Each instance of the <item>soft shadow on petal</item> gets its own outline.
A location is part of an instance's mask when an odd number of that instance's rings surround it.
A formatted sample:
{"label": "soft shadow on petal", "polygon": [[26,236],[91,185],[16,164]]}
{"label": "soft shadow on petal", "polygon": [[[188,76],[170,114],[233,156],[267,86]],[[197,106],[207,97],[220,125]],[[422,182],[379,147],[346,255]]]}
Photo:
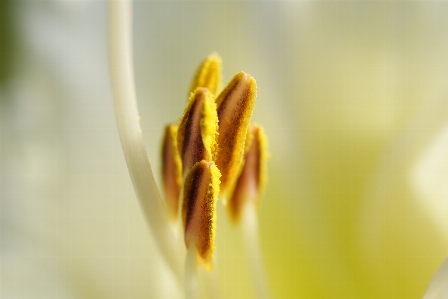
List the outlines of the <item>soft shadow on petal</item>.
{"label": "soft shadow on petal", "polygon": [[447,180],[444,170],[445,161],[440,160],[440,154],[447,151],[446,133],[447,105],[442,99],[439,104],[423,112],[391,146],[366,195],[365,202],[359,222],[360,257],[367,270],[366,279],[382,283],[381,288],[371,288],[372,297],[402,296],[408,298],[415,294],[422,293],[426,286],[425,279],[429,279],[433,273],[434,269],[446,255],[448,248],[448,227],[442,228],[437,222],[436,208],[444,210],[446,202],[438,202],[445,191],[446,185],[438,182]]}
{"label": "soft shadow on petal", "polygon": [[417,195],[418,202],[431,218],[434,224],[445,238],[448,242],[448,152],[448,122],[441,130],[427,148],[418,159],[411,174],[412,185]]}
{"label": "soft shadow on petal", "polygon": [[448,259],[445,259],[445,260],[435,274],[423,299],[443,299],[448,298]]}

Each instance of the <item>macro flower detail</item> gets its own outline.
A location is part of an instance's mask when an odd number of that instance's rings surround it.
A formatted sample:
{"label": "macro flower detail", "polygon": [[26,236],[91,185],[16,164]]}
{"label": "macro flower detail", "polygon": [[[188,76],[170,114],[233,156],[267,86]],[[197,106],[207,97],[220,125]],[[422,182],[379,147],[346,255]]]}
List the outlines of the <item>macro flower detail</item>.
{"label": "macro flower detail", "polygon": [[[448,299],[448,42],[448,6],[444,1],[412,2],[311,2],[257,1],[197,2],[112,0],[108,1],[3,1],[0,5],[0,92],[1,184],[0,298],[23,298],[112,299],[135,298],[182,299],[256,299],[271,298],[369,299],[392,298]],[[186,190],[195,191],[194,183],[207,190],[212,179],[199,179],[199,174],[207,175],[217,160],[196,160],[184,175],[176,136],[188,98],[198,88],[206,88],[214,101],[239,70],[248,71],[257,81],[257,102],[248,125],[258,120],[269,136],[269,186],[256,185],[259,172],[250,161],[251,134],[246,134],[242,159],[224,194],[218,195],[216,202],[205,196],[187,204],[192,217],[188,220],[181,201]],[[211,48],[223,55],[221,76],[221,58],[214,53],[201,63]],[[216,143],[216,158],[223,152],[223,144]],[[234,221],[230,208],[237,212],[240,220]],[[207,258],[213,270],[205,269]],[[208,223],[197,229],[203,218]],[[209,256],[199,254],[204,247]],[[161,156],[162,137],[165,150]]]}
{"label": "macro flower detail", "polygon": [[219,139],[218,137],[219,153],[216,163],[222,174],[221,183],[221,190],[225,200],[227,189],[231,185],[238,172],[244,153],[244,146],[250,118],[255,104],[256,96],[256,81],[250,76],[242,71],[234,76],[227,86],[221,93],[216,100],[219,123]]}
{"label": "macro flower detail", "polygon": [[[132,50],[130,41],[131,7],[127,1],[112,1],[110,5],[110,57],[115,109],[118,129],[130,176],[140,203],[156,242],[176,281],[176,286],[181,282],[184,286],[184,294],[186,299],[198,298],[198,284],[197,267],[202,266],[208,270],[212,269],[215,246],[217,210],[216,205],[221,188],[235,183],[241,171],[243,179],[238,190],[249,190],[252,184],[256,184],[257,197],[264,178],[264,156],[266,140],[259,126],[253,126],[249,131],[249,124],[256,97],[256,82],[251,76],[242,72],[236,74],[227,86],[214,101],[221,76],[221,60],[217,54],[212,54],[204,60],[198,69],[191,85],[191,92],[183,115],[179,120],[179,124],[168,125],[165,129],[162,150],[162,178],[165,195],[165,201],[160,197],[142,138],[132,73]],[[258,219],[254,204],[252,208],[244,209],[242,222],[239,227],[244,236],[246,252],[251,271],[252,282],[258,298],[270,298],[269,290],[265,279],[258,242],[257,223]],[[254,192],[240,192],[239,198],[247,196],[249,202],[255,200]],[[226,177],[226,184],[221,184],[222,172]],[[209,276],[203,283],[214,284]],[[180,246],[182,238],[186,247]],[[242,159],[245,152],[247,159]],[[247,161],[247,169],[243,166]]]}
{"label": "macro flower detail", "polygon": [[[216,219],[216,203],[219,195],[225,187],[233,192],[229,206],[230,216],[236,223],[242,216],[242,210],[246,203],[252,203],[256,208],[266,177],[266,138],[260,125],[249,125],[256,96],[256,82],[251,76],[243,72],[237,73],[215,100],[215,95],[221,80],[221,58],[214,52],[202,62],[197,70],[191,85],[191,92],[185,109],[178,126],[172,125],[167,127],[163,143],[163,161],[162,169],[166,202],[171,214],[176,216],[179,206],[186,245],[188,249],[187,260],[192,259],[191,246],[195,248],[199,264],[211,270],[214,247]],[[191,260],[185,265],[192,265]]]}
{"label": "macro flower detail", "polygon": [[198,68],[196,72],[190,88],[190,93],[194,91],[197,87],[203,87],[208,89],[212,94],[216,95],[219,90],[221,86],[221,67],[222,61],[220,57],[217,53],[212,53],[204,60]]}
{"label": "macro flower detail", "polygon": [[202,160],[194,165],[188,174],[185,180],[184,191],[184,196],[182,212],[182,218],[185,229],[185,242],[188,248],[192,242],[195,246],[201,262],[207,269],[211,269],[211,263],[213,254],[215,234],[216,210],[216,202],[218,198],[219,188],[219,178],[221,175],[214,162],[209,162]]}
{"label": "macro flower detail", "polygon": [[177,134],[177,141],[179,153],[182,161],[182,172],[185,174],[188,170],[192,168],[195,163],[203,160],[210,161],[215,159],[217,147],[218,121],[216,110],[216,105],[214,101],[214,97],[208,89],[199,87],[190,96],[187,107],[181,119]]}
{"label": "macro flower detail", "polygon": [[266,180],[267,165],[266,164],[268,158],[267,147],[267,139],[261,126],[257,124],[251,124],[247,133],[245,145],[245,151],[244,160],[242,164],[242,168],[234,186],[232,193],[228,201],[228,209],[231,217],[234,222],[239,222],[241,217],[242,211],[246,204],[251,204],[258,208],[259,204],[259,199],[262,193]]}
{"label": "macro flower detail", "polygon": [[167,204],[171,219],[175,220],[178,215],[178,199],[179,199],[182,182],[182,166],[181,159],[178,153],[177,146],[177,136],[178,124],[172,124],[167,126],[166,126],[162,149],[162,167],[163,187],[165,194],[166,204]]}

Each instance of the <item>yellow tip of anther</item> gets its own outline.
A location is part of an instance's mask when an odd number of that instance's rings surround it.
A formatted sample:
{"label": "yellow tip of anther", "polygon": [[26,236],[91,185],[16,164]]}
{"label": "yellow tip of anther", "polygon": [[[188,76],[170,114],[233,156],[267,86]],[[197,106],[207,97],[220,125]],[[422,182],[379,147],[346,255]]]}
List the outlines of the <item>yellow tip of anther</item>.
{"label": "yellow tip of anther", "polygon": [[214,159],[216,155],[217,146],[218,120],[216,109],[216,105],[213,94],[205,88],[197,88],[191,95],[183,116],[180,120],[180,123],[177,136],[178,148],[181,157],[183,168],[183,173],[186,173],[197,162],[203,160],[210,161]]}
{"label": "yellow tip of anther", "polygon": [[193,80],[190,87],[190,93],[194,91],[197,87],[204,87],[210,90],[212,94],[216,95],[221,87],[221,69],[222,61],[220,56],[216,53],[212,53],[201,63],[196,72]]}

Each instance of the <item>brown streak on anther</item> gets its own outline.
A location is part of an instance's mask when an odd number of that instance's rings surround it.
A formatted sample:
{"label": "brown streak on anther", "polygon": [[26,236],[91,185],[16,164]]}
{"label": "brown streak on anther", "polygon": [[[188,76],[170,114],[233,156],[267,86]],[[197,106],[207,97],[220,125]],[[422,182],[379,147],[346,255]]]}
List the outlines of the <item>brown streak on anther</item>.
{"label": "brown streak on anther", "polygon": [[217,98],[217,108],[219,123],[219,132],[218,143],[219,149],[216,163],[222,174],[221,183],[221,190],[225,192],[225,189],[231,185],[239,169],[244,152],[244,144],[249,123],[250,118],[254,107],[256,96],[256,85],[255,80],[249,75],[240,71],[232,80],[224,90]]}
{"label": "brown streak on anther", "polygon": [[175,220],[177,218],[178,210],[178,203],[182,180],[181,169],[182,167],[179,155],[178,156],[176,137],[177,125],[168,125],[165,129],[165,133],[163,141],[162,154],[162,172],[163,184],[165,195],[165,199],[171,219]]}
{"label": "brown streak on anther", "polygon": [[240,221],[242,209],[243,210],[245,204],[251,203],[256,206],[257,206],[260,194],[261,181],[263,175],[261,169],[263,167],[262,163],[266,163],[262,157],[263,154],[261,150],[260,130],[259,126],[251,125],[248,131],[248,139],[250,143],[244,159],[243,166],[234,188],[232,195],[229,201],[228,208],[232,219],[236,224]]}
{"label": "brown streak on anther", "polygon": [[179,126],[177,139],[178,143],[179,152],[181,156],[184,173],[193,167],[195,163],[204,159],[207,160],[211,160],[212,158],[208,153],[204,145],[201,133],[201,125],[200,125],[202,113],[202,106],[209,91],[204,88],[197,88],[190,99],[189,105],[187,108]]}
{"label": "brown streak on anther", "polygon": [[205,266],[210,268],[214,245],[214,238],[216,211],[215,211],[219,185],[219,172],[213,162],[208,162],[203,160],[193,166],[186,177],[185,182],[183,195],[184,197],[182,211],[182,218],[185,229],[185,240],[187,247],[194,245]]}

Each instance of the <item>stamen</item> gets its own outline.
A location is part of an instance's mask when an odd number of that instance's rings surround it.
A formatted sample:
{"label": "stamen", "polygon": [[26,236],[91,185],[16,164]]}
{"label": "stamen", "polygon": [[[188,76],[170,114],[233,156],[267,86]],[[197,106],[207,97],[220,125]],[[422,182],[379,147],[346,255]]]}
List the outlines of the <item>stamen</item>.
{"label": "stamen", "polygon": [[267,139],[261,126],[252,123],[247,133],[245,151],[246,151],[240,174],[233,189],[233,192],[228,203],[228,207],[232,220],[236,223],[240,221],[242,210],[246,204],[253,204],[257,209],[259,205],[259,198],[260,198],[266,182],[266,164],[268,156],[267,151]]}
{"label": "stamen", "polygon": [[197,88],[191,95],[186,109],[182,118],[181,118],[177,136],[178,150],[182,160],[183,174],[187,173],[193,166],[197,162],[202,160],[211,161],[216,158],[218,126],[218,119],[216,111],[216,106],[213,96],[207,88]]}
{"label": "stamen", "polygon": [[185,299],[198,299],[198,288],[197,265],[197,255],[196,250],[193,246],[188,249],[187,254],[185,261],[185,270],[184,285]]}
{"label": "stamen", "polygon": [[[210,270],[212,266],[215,238],[216,212],[216,203],[220,189],[231,195],[229,209],[232,219],[236,222],[243,220],[242,229],[251,266],[254,285],[263,284],[257,288],[258,298],[269,298],[269,291],[265,283],[258,243],[256,211],[266,178],[266,165],[267,153],[266,138],[261,127],[253,124],[249,129],[249,124],[256,98],[256,82],[251,76],[243,72],[237,73],[215,102],[213,94],[217,92],[221,79],[221,58],[215,53],[206,58],[198,69],[191,85],[189,100],[178,127],[171,125],[166,128],[163,151],[163,176],[168,205],[173,218],[178,214],[178,206],[181,206],[180,213],[184,230],[184,237],[187,253],[185,264],[185,298],[197,298],[197,266],[201,265]],[[180,192],[182,193],[181,202],[178,202]],[[212,282],[211,275],[207,281]]]}
{"label": "stamen", "polygon": [[216,53],[212,53],[204,60],[198,68],[196,72],[190,88],[190,93],[194,91],[196,88],[201,87],[207,88],[212,94],[216,95],[218,91],[221,87],[221,65],[222,61],[220,56]]}
{"label": "stamen", "polygon": [[134,82],[131,35],[132,31],[132,7],[130,1],[122,0],[109,0],[109,60],[115,111],[119,135],[132,183],[144,214],[161,253],[177,277],[181,274],[182,263],[180,257],[180,252],[170,226],[151,168],[147,155],[141,132]]}
{"label": "stamen", "polygon": [[244,146],[250,118],[254,107],[256,96],[256,82],[250,75],[240,72],[235,76],[217,98],[217,108],[219,123],[219,136],[218,140],[219,148],[219,154],[217,158],[216,163],[222,174],[220,189],[223,194],[226,190],[232,183],[235,177],[237,176],[244,153]]}
{"label": "stamen", "polygon": [[214,249],[216,214],[216,202],[218,197],[220,180],[221,173],[213,162],[209,162],[202,160],[194,165],[186,177],[184,184],[184,197],[182,211],[182,218],[185,229],[185,242],[187,247],[195,246],[201,264],[208,269],[211,269],[211,263]]}
{"label": "stamen", "polygon": [[255,208],[251,205],[244,205],[242,213],[242,223],[241,228],[245,247],[246,255],[248,259],[253,288],[256,295],[255,298],[262,299],[267,299],[271,298],[270,291],[265,275],[264,264],[263,266],[262,255],[259,244],[258,227],[258,217]]}
{"label": "stamen", "polygon": [[165,200],[172,220],[176,220],[178,214],[179,198],[182,182],[182,165],[180,157],[178,153],[177,140],[177,133],[178,125],[166,125],[165,134],[163,141],[162,156],[162,171],[163,185],[165,193]]}

